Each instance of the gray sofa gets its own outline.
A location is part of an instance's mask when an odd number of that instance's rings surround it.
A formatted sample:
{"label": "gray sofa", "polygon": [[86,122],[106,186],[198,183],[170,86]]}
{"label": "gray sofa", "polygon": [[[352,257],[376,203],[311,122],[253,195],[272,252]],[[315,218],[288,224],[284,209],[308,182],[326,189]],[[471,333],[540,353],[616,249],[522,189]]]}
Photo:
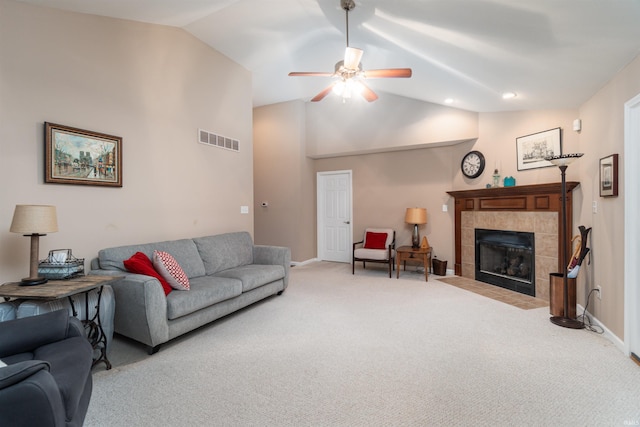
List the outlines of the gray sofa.
{"label": "gray sofa", "polygon": [[[117,247],[100,250],[97,258],[91,261],[91,274],[125,275],[122,279],[110,283],[115,295],[115,309],[114,328],[116,332],[147,345],[150,354],[155,353],[163,343],[274,294],[280,294],[287,288],[291,255],[288,247],[254,245],[251,236],[246,231],[218,235],[153,243]],[[128,273],[122,262],[138,252],[143,252],[152,260],[154,250],[165,251],[172,255],[189,278],[190,291],[173,290],[166,297],[159,280],[150,276]]]}

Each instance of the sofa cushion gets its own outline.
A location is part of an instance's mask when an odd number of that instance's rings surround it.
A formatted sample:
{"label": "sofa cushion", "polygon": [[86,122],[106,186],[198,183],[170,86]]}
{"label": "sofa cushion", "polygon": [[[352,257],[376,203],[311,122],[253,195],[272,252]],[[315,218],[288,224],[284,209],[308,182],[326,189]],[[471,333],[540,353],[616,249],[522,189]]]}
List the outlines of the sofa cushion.
{"label": "sofa cushion", "polygon": [[205,268],[207,275],[211,275],[221,271],[253,263],[253,242],[249,233],[245,232],[226,233],[225,234],[193,238]]}
{"label": "sofa cushion", "polygon": [[242,292],[246,292],[261,286],[272,282],[284,278],[285,274],[284,267],[281,265],[263,265],[251,264],[219,272],[214,276],[219,277],[235,278],[242,282]]}
{"label": "sofa cushion", "polygon": [[100,250],[98,254],[100,269],[127,271],[122,262],[137,252],[144,252],[151,260],[154,250],[164,251],[170,253],[180,265],[189,278],[201,276],[205,275],[205,268],[195,243],[190,239],[181,239],[179,240],[115,247]]}
{"label": "sofa cushion", "polygon": [[237,296],[242,293],[242,281],[234,279],[221,277],[202,276],[190,280],[190,292],[173,292],[167,296],[167,316],[169,320],[173,320],[214,304]]}
{"label": "sofa cushion", "polygon": [[154,277],[159,281],[163,288],[165,295],[167,295],[173,290],[169,284],[154,268],[151,261],[145,253],[137,252],[125,261],[123,263],[127,271],[135,274],[139,274]]}
{"label": "sofa cushion", "polygon": [[188,277],[179,264],[171,254],[163,251],[156,251],[154,253],[152,262],[155,269],[169,284],[174,290],[189,290],[190,286]]}

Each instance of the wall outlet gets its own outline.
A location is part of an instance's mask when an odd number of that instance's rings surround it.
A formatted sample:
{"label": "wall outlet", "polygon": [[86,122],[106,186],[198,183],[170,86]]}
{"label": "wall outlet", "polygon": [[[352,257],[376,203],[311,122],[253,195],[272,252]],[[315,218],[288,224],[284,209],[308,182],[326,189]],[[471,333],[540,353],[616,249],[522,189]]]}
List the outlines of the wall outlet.
{"label": "wall outlet", "polygon": [[596,289],[595,287],[597,294],[596,292],[596,296],[600,301],[602,298],[602,293],[601,286],[596,286]]}

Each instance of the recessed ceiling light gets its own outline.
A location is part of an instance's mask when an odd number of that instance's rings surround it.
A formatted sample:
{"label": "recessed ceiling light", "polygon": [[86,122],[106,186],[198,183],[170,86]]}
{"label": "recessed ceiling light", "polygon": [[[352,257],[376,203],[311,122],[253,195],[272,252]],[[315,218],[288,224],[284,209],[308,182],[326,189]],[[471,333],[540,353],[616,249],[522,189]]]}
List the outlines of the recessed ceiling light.
{"label": "recessed ceiling light", "polygon": [[452,98],[448,98],[444,100],[444,103],[447,104],[452,104],[454,103],[454,99]]}
{"label": "recessed ceiling light", "polygon": [[514,92],[506,92],[502,94],[502,98],[505,99],[512,99],[516,97],[518,95]]}

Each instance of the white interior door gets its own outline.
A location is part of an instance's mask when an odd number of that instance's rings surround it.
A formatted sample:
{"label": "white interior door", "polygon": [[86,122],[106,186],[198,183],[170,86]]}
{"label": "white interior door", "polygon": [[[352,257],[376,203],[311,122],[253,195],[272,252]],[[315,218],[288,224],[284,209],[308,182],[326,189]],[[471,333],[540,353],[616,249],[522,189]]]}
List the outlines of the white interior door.
{"label": "white interior door", "polygon": [[317,177],[317,186],[318,256],[321,260],[350,263],[352,253],[352,171],[335,171],[333,172],[318,172]]}
{"label": "white interior door", "polygon": [[624,263],[625,275],[625,315],[624,342],[627,355],[633,354],[640,358],[640,267],[638,263],[640,256],[640,225],[637,220],[637,216],[640,209],[640,169],[638,165],[640,161],[640,95],[638,95],[625,104],[624,178],[625,216],[625,258]]}

